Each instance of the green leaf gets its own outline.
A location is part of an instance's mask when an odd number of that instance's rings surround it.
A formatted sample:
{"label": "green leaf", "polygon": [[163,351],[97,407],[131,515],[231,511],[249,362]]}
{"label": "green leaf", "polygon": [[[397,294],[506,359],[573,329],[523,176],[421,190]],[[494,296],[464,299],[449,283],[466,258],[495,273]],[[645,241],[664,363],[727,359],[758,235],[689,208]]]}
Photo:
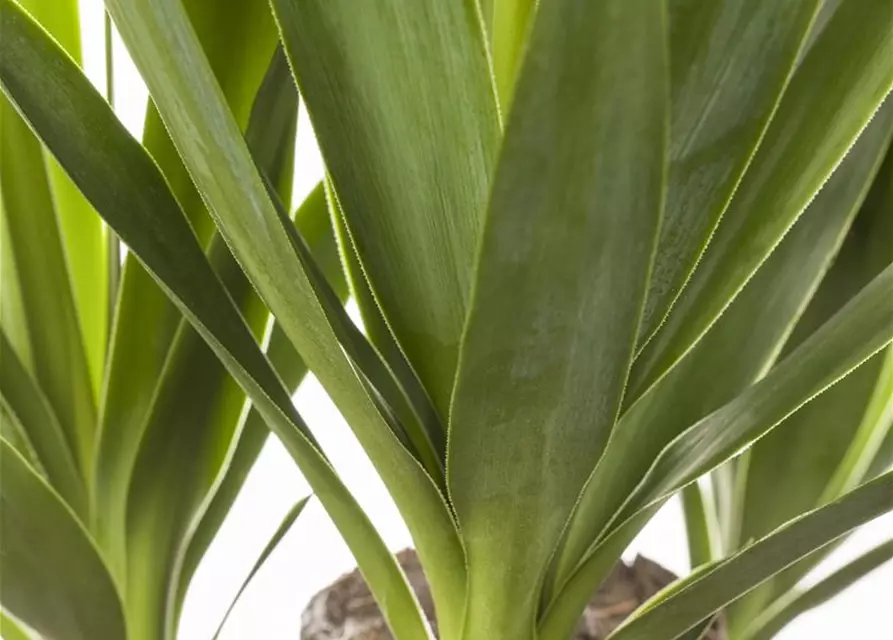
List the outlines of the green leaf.
{"label": "green leaf", "polygon": [[285,535],[286,535],[302,511],[309,498],[305,497],[299,501],[288,511],[278,527],[256,560],[224,615],[213,637],[216,640],[219,636],[232,610],[247,586],[260,568]]}
{"label": "green leaf", "polygon": [[893,539],[879,545],[860,556],[818,583],[808,588],[791,592],[788,597],[779,599],[764,611],[746,627],[741,636],[742,640],[770,640],[794,619],[804,613],[824,604],[861,579],[893,558]]}
{"label": "green leaf", "polygon": [[474,296],[464,336],[450,421],[448,482],[469,557],[469,628],[485,637],[525,638],[532,632],[541,576],[582,485],[600,455],[617,416],[641,312],[660,218],[666,129],[666,86],[663,15],[659,3],[618,1],[592,3],[552,2],[539,8],[506,133],[480,252]]}
{"label": "green leaf", "polygon": [[663,450],[634,494],[626,509],[640,507],[670,494],[716,466],[765,434],[804,404],[839,380],[893,340],[893,265],[890,265],[844,307],[761,380],[727,404],[685,431]]}
{"label": "green leaf", "polygon": [[642,511],[599,541],[574,573],[569,577],[560,593],[549,601],[541,614],[537,630],[537,640],[567,640],[572,634],[593,593],[606,578],[622,554],[639,532],[656,513],[663,504],[663,502],[651,506]]}
{"label": "green leaf", "polygon": [[[45,637],[78,640],[125,640],[127,636],[121,603],[109,573],[91,539],[75,515],[8,442],[0,438],[0,464],[3,470],[3,481],[0,487],[0,555],[3,559],[3,579],[0,583],[0,600],[4,609]],[[8,24],[4,5],[3,27]]]}
{"label": "green leaf", "polygon": [[21,423],[4,398],[0,394],[0,436],[7,440],[12,447],[18,451],[27,462],[42,476],[46,479],[46,472],[38,459],[27,433]]}
{"label": "green leaf", "polygon": [[108,6],[195,181],[209,205],[219,229],[254,286],[356,434],[385,483],[405,519],[428,572],[428,577],[443,620],[458,619],[464,599],[464,572],[462,550],[452,515],[436,485],[394,434],[398,429],[358,374],[359,354],[344,351],[358,346],[357,342],[341,345],[336,338],[358,333],[330,292],[317,288],[321,281],[306,253],[296,253],[300,245],[275,207],[211,75],[186,16],[177,0],[116,0]]}
{"label": "green leaf", "polygon": [[889,473],[862,486],[831,504],[808,513],[778,529],[730,558],[719,561],[672,585],[652,598],[635,612],[609,636],[610,640],[652,639],[656,637],[675,638],[707,616],[740,597],[790,564],[872,519],[893,509],[893,473]]}
{"label": "green leaf", "polygon": [[14,350],[28,372],[34,375],[34,367],[27,321],[22,297],[20,281],[11,247],[12,242],[7,225],[7,218],[3,204],[4,197],[0,196],[0,327],[6,334]]}
{"label": "green leaf", "polygon": [[[160,380],[138,450],[126,499],[128,618],[143,637],[174,636],[176,590],[179,584],[178,563],[189,526],[222,469],[241,424],[245,395],[200,336],[185,323],[174,341]],[[255,103],[246,135],[260,169],[277,182],[285,171],[289,176],[298,104],[296,91],[283,53],[277,49]],[[257,339],[262,339],[269,315],[219,236],[212,239],[209,260]]]}
{"label": "green leaf", "polygon": [[[160,376],[182,316],[134,256],[128,254],[123,269],[119,302],[116,311],[107,384],[103,396],[97,465],[97,503],[104,506],[97,511],[105,517],[96,524],[101,546],[110,552],[110,561],[115,571],[123,570],[124,503],[139,445]],[[241,127],[247,126],[251,106],[275,50],[276,32],[267,4],[262,0],[230,0],[215,2],[187,0],[185,6],[210,64],[227,100]],[[214,232],[214,226],[155,108],[150,102],[143,135],[144,145],[162,171],[203,246],[207,247]]]}
{"label": "green leaf", "polygon": [[25,630],[22,625],[6,613],[0,610],[0,635],[6,640],[33,640],[32,635]]}
{"label": "green leaf", "polygon": [[36,456],[50,483],[76,514],[83,518],[87,516],[87,495],[85,485],[71,451],[66,445],[64,434],[55,413],[43,393],[25,369],[8,340],[5,332],[0,331],[0,399],[20,424]]}
{"label": "green leaf", "polygon": [[[890,423],[881,424],[884,405],[892,403],[885,384],[881,386],[876,415],[866,414],[883,370],[885,354],[879,353],[845,379],[788,418],[783,426],[759,441],[748,454],[749,459],[744,476],[743,500],[734,506],[742,515],[742,540],[759,538],[794,516],[838,497],[860,483],[874,450],[863,452],[865,438],[882,439]],[[842,248],[785,347],[792,350],[855,295],[868,282],[893,261],[893,219],[890,215],[892,201],[885,200],[893,163],[887,162],[879,174]],[[769,595],[771,584],[751,594],[729,612],[729,626],[733,631],[750,621]],[[861,475],[852,475],[853,458],[863,458]],[[864,433],[857,442],[860,428]],[[867,419],[866,427],[860,426]]]}
{"label": "green leaf", "polygon": [[[47,155],[47,170],[71,281],[71,285],[90,373],[91,387],[97,399],[102,388],[109,328],[109,291],[106,285],[109,265],[106,250],[105,231],[101,220],[52,157]],[[78,64],[82,63],[78,0],[22,0],[20,4],[46,29]]]}
{"label": "green leaf", "polygon": [[150,269],[154,276],[244,389],[290,453],[347,542],[396,636],[409,639],[425,637],[426,632],[414,597],[396,563],[372,525],[318,449],[291,403],[290,398],[209,264],[186,219],[156,166],[138,143],[130,137],[103,100],[49,38],[10,0],[0,0],[0,23],[6,35],[0,42],[0,84],[15,100],[44,141],[105,220]]}
{"label": "green leaf", "polygon": [[692,483],[684,488],[681,493],[689,556],[690,567],[694,568],[707,563],[718,556],[717,532],[711,521],[711,517],[708,510],[708,503],[704,498],[702,490],[697,483]]}
{"label": "green leaf", "polygon": [[893,85],[893,5],[887,0],[843,3],[817,38],[792,79],[765,134],[765,143],[760,146],[696,269],[660,330],[641,352],[631,373],[627,405],[643,394],[692,348],[712,325],[781,240],[851,146]]}
{"label": "green leaf", "polygon": [[426,391],[412,369],[383,316],[361,266],[345,225],[344,217],[330,181],[326,180],[327,193],[344,267],[350,281],[351,293],[360,311],[365,334],[376,349],[396,380],[400,397],[394,408],[401,423],[405,425],[418,425],[419,428],[406,434],[411,438],[416,450],[429,450],[431,459],[425,466],[442,487],[445,479],[446,431]]}
{"label": "green leaf", "polygon": [[[182,568],[178,601],[184,596],[189,582],[202,556],[216,534],[270,433],[257,409],[252,407],[243,427],[219,485],[212,489],[213,495],[203,509],[196,530],[191,533]],[[295,215],[296,224],[329,282],[342,302],[348,298],[348,287],[342,268],[328,211],[323,186],[321,182],[308,196]],[[306,366],[278,325],[273,328],[267,352],[271,363],[288,389],[294,391],[306,373]]]}
{"label": "green leaf", "polygon": [[587,483],[569,527],[566,542],[558,558],[555,585],[559,585],[569,575],[647,471],[662,449],[687,428],[730,401],[769,371],[795,323],[838,250],[878,167],[893,130],[893,100],[886,104],[848,156],[775,251],[703,340],[666,376],[627,410],[614,430],[606,452]]}
{"label": "green leaf", "polygon": [[793,72],[795,58],[821,2],[810,0],[779,2],[775,0],[673,0],[669,1],[671,108],[667,201],[640,336],[640,346],[657,330],[696,264],[755,151]]}
{"label": "green leaf", "polygon": [[492,17],[489,21],[490,27],[491,52],[494,76],[500,107],[503,114],[507,114],[510,109],[515,87],[516,78],[520,70],[529,30],[536,12],[537,1],[533,0],[491,0],[492,8]]}
{"label": "green leaf", "polygon": [[273,5],[293,67],[359,258],[387,322],[446,423],[463,323],[467,310],[477,248],[499,139],[499,120],[479,20],[473,2],[377,2],[276,0]]}
{"label": "green leaf", "polygon": [[[744,512],[742,536],[745,540],[760,537],[794,516],[820,504],[832,477],[844,462],[847,451],[857,432],[878,381],[885,358],[885,353],[879,353],[852,374],[786,420],[783,426],[755,444],[750,453],[744,504],[738,505]],[[876,207],[869,201],[856,219],[844,245],[793,333],[788,350],[792,350],[846,304],[874,277],[893,262],[893,220],[888,206]],[[862,481],[863,477],[857,477],[828,496],[832,500]],[[799,455],[791,456],[790,451],[797,451]]]}
{"label": "green leaf", "polygon": [[[841,495],[871,475],[869,469],[881,449],[883,441],[893,430],[893,348],[888,348],[872,391],[864,410],[859,427],[843,459],[825,490],[825,497],[829,499]],[[874,207],[875,214],[870,228],[862,232],[867,236],[862,248],[871,256],[866,262],[869,269],[876,269],[885,262],[893,262],[893,217],[877,213],[893,211],[893,146],[891,148],[864,207],[867,211]]]}
{"label": "green leaf", "polygon": [[68,446],[74,455],[82,474],[90,468],[95,426],[95,410],[89,372],[61,237],[40,145],[4,97],[0,97],[0,172],[6,226],[9,233],[31,345],[35,377],[59,418]]}

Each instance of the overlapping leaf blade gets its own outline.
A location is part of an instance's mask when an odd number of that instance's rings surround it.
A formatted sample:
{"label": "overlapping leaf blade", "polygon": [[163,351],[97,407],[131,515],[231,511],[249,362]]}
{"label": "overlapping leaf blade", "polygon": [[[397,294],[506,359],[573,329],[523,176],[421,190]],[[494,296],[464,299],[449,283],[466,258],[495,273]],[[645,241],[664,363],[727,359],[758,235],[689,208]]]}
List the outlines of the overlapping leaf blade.
{"label": "overlapping leaf blade", "polygon": [[357,374],[361,354],[344,352],[362,343],[340,344],[337,338],[357,332],[333,296],[315,287],[321,283],[306,255],[298,253],[299,246],[276,209],[212,77],[178,0],[114,0],[108,6],[197,185],[208,203],[220,231],[253,284],[303,358],[352,427],[403,514],[423,561],[444,621],[460,616],[464,589],[462,551],[452,516],[436,485],[395,435],[394,425]]}
{"label": "overlapping leaf blade", "polygon": [[[97,464],[97,502],[101,507],[97,531],[103,547],[111,552],[110,560],[115,570],[121,569],[123,561],[124,508],[131,475],[158,383],[175,334],[182,321],[180,313],[134,256],[128,254],[123,268],[120,299],[116,312],[107,383],[104,390]],[[275,28],[265,0],[231,0],[225,3],[209,3],[202,0],[188,0],[184,5],[230,108],[242,128],[247,126],[251,106],[268,66],[275,47]],[[203,246],[207,245],[214,232],[214,226],[154,106],[150,102],[143,138],[144,145],[162,171]],[[219,416],[220,423],[228,422],[230,430],[237,417]]]}
{"label": "overlapping leaf blade", "polygon": [[760,140],[793,71],[794,62],[820,2],[809,0],[790,2],[735,0],[704,2],[697,0],[672,0],[668,3],[670,35],[671,115],[667,200],[661,234],[640,334],[640,344],[655,332],[693,269]]}
{"label": "overlapping leaf blade", "polygon": [[46,473],[50,483],[76,514],[87,519],[87,494],[85,482],[79,471],[77,463],[66,443],[65,436],[54,411],[40,388],[31,377],[18,357],[4,332],[0,329],[0,400],[18,420],[41,467]]}
{"label": "overlapping leaf blade", "polygon": [[723,406],[769,370],[798,318],[837,252],[880,163],[893,131],[893,100],[882,109],[834,175],[766,263],[707,335],[671,372],[628,409],[616,427],[605,454],[582,494],[560,555],[556,580],[558,584],[570,574],[666,444],[695,422]]}
{"label": "overlapping leaf blade", "polygon": [[474,259],[499,139],[499,122],[482,35],[474,2],[377,2],[277,0],[273,3],[289,54],[355,247],[386,320],[446,422],[460,340],[473,275]]}
{"label": "overlapping leaf blade", "polygon": [[[191,531],[188,546],[183,559],[178,600],[182,600],[187,586],[201,558],[223,521],[267,439],[269,431],[257,409],[253,407],[246,419],[220,482],[213,489],[208,504],[204,506],[195,530]],[[343,273],[322,187],[320,183],[305,200],[295,215],[296,225],[340,300],[347,300],[348,286]],[[273,328],[267,351],[271,363],[288,389],[295,390],[307,372],[307,368],[279,326]]]}
{"label": "overlapping leaf blade", "polygon": [[893,4],[885,0],[843,3],[820,34],[798,68],[735,195],[698,266],[661,329],[640,353],[630,377],[629,402],[634,401],[678,362],[705,333],[783,237],[858,136],[893,85]]}
{"label": "overlapping leaf blade", "polygon": [[[53,158],[47,154],[46,159],[49,182],[70,277],[71,287],[90,375],[91,387],[97,399],[102,386],[109,329],[109,289],[105,285],[109,267],[102,221]],[[82,65],[82,53],[78,0],[22,0],[20,4],[46,29],[78,64]]]}
{"label": "overlapping leaf blade", "polygon": [[746,627],[742,633],[742,638],[749,640],[769,640],[796,617],[827,602],[858,581],[893,558],[893,540],[878,545],[811,587],[792,592],[789,597],[778,600],[765,610]]}
{"label": "overlapping leaf blade", "polygon": [[3,198],[0,196],[0,326],[6,334],[16,354],[22,362],[27,371],[33,375],[34,367],[27,321],[22,297],[20,280],[11,246],[11,240],[3,204]]}
{"label": "overlapping leaf blade", "polygon": [[[733,506],[741,515],[741,542],[759,538],[796,515],[838,497],[861,482],[868,464],[876,451],[861,451],[872,439],[879,441],[889,427],[889,418],[883,419],[884,405],[891,403],[888,388],[882,388],[877,402],[879,415],[870,416],[867,411],[873,395],[884,371],[885,353],[879,353],[841,382],[788,418],[783,426],[759,441],[749,453],[738,482],[743,484],[743,499]],[[787,343],[786,350],[791,351],[855,295],[868,282],[893,261],[893,223],[890,178],[893,174],[893,154],[889,154],[841,250]],[[748,623],[771,595],[774,585],[768,583],[734,606],[728,616],[730,628],[736,630]],[[800,572],[805,573],[812,564],[806,561]],[[860,471],[845,468],[858,463]]]}
{"label": "overlapping leaf blade", "polygon": [[663,12],[656,2],[609,2],[593,3],[556,2],[540,6],[508,124],[480,252],[474,296],[463,342],[450,420],[448,482],[468,552],[469,572],[468,628],[481,636],[523,638],[532,634],[541,576],[577,493],[601,453],[617,415],[641,313],[662,207],[666,126],[666,86]]}
{"label": "overlapping leaf blade", "polygon": [[[5,36],[0,44],[0,82],[83,192],[132,251],[150,266],[153,274],[252,399],[272,429],[277,433],[345,538],[395,633],[409,639],[426,636],[415,600],[394,560],[360,508],[315,446],[282,385],[208,263],[188,223],[150,157],[127,133],[77,69],[42,31],[10,0],[2,0],[0,16]],[[102,131],[104,144],[97,146],[95,132]]]}
{"label": "overlapping leaf blade", "polygon": [[70,448],[82,473],[90,466],[95,426],[95,407],[86,357],[62,242],[43,154],[39,143],[5,98],[0,97],[0,176],[2,180],[3,211],[15,261],[33,361],[35,378],[56,412]]}
{"label": "overlapping leaf blade", "polygon": [[6,610],[45,637],[78,640],[126,640],[127,636],[122,606],[113,581],[87,531],[59,497],[6,440],[0,439],[0,465],[3,471],[3,481],[0,485],[0,550],[3,560],[3,579],[0,583],[0,600]]}
{"label": "overlapping leaf blade", "polygon": [[719,561],[672,585],[657,595],[639,609],[608,637],[612,640],[650,639],[656,637],[675,638],[707,616],[728,604],[790,564],[872,519],[893,509],[893,473],[889,473],[860,487],[832,504],[808,513],[785,525],[732,557]]}
{"label": "overlapping leaf blade", "polygon": [[[175,339],[156,391],[134,467],[127,497],[128,616],[148,638],[160,635],[163,624],[169,637],[174,635],[174,604],[181,551],[190,523],[226,462],[233,438],[240,428],[245,394],[197,333],[185,324]],[[298,99],[281,49],[274,56],[255,104],[246,135],[260,169],[277,183],[285,172],[290,177]],[[214,236],[208,257],[258,341],[262,341],[269,313],[251,287],[221,239]]]}
{"label": "overlapping leaf blade", "polygon": [[845,376],[893,340],[893,265],[890,265],[841,310],[760,381],[733,400],[683,433],[664,449],[637,490],[627,510],[639,508],[673,492],[714,467],[766,433],[801,406]]}

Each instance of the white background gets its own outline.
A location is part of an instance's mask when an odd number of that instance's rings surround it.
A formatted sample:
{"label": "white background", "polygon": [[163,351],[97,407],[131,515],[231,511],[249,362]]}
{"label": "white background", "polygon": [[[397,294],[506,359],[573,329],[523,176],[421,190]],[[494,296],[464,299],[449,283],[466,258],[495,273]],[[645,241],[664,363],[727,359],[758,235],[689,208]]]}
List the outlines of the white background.
{"label": "white background", "polygon": [[[195,577],[188,593],[179,630],[180,640],[209,640],[258,553],[294,502],[309,493],[308,486],[278,441],[271,438]],[[299,636],[301,611],[311,596],[354,566],[353,559],[318,502],[312,500],[298,521],[250,585],[235,608],[221,636],[225,640],[296,640]],[[317,382],[310,377],[295,396],[297,406],[392,550],[400,550],[411,542],[393,504],[353,436]],[[848,639],[893,640],[893,566],[888,564],[819,610],[804,615],[780,634],[781,640]],[[669,502],[630,547],[625,556],[628,560],[640,552],[679,574],[689,570],[680,507],[676,500]],[[114,47],[116,108],[120,118],[136,137],[140,136],[148,94],[119,40]],[[98,88],[104,90],[104,71],[101,0],[81,0],[85,65],[89,75]],[[295,172],[295,204],[322,178],[322,165],[305,112],[301,111]],[[834,568],[893,535],[893,516],[887,516],[858,531],[809,582],[829,573]]]}

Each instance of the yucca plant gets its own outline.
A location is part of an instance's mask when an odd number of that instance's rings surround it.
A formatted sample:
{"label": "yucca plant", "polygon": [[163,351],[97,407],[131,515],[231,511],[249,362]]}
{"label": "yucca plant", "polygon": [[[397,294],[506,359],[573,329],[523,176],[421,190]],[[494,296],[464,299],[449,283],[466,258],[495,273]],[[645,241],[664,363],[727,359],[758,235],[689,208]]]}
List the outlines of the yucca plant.
{"label": "yucca plant", "polygon": [[[800,612],[820,604],[893,555],[893,541],[883,544],[809,590],[798,590],[799,579],[852,531],[893,506],[893,150],[893,2],[882,0],[288,0],[107,0],[106,7],[152,95],[141,144],[130,136],[81,71],[77,3],[73,0],[0,0],[0,85],[2,89],[2,505],[0,599],[4,638],[151,640],[173,637],[187,585],[270,431],[281,440],[350,548],[396,639],[431,638],[430,629],[399,566],[296,411],[290,395],[308,369],[315,375],[351,427],[402,513],[428,580],[442,640],[563,640],[630,541],[669,498],[682,491],[694,570],[631,613],[611,640],[699,638],[719,614],[732,640],[768,639]],[[326,168],[326,180],[289,216],[297,96],[308,109]],[[362,312],[362,332],[342,308],[349,292]]]}

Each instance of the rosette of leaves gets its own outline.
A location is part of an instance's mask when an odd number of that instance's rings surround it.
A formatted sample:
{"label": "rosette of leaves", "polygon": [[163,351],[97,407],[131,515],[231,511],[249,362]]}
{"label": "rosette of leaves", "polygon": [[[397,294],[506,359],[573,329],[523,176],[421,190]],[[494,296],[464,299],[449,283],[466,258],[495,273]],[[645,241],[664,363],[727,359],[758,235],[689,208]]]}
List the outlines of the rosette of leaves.
{"label": "rosette of leaves", "polygon": [[[799,578],[853,530],[892,508],[893,332],[893,4],[886,0],[414,0],[107,0],[106,6],[152,96],[142,141],[132,138],[83,74],[76,1],[0,0],[2,256],[2,526],[0,540],[4,637],[156,640],[174,636],[185,588],[270,431],[281,440],[348,545],[388,625],[398,640],[428,639],[431,633],[399,566],[295,409],[290,395],[308,369],[315,375],[353,430],[406,521],[431,590],[441,639],[563,640],[630,540],[670,496],[683,492],[694,570],[633,611],[611,640],[697,638],[723,610],[732,639],[766,638],[889,558],[892,544],[881,545],[810,590],[798,590]],[[327,170],[325,183],[289,210],[297,96],[307,107]],[[365,326],[359,330],[341,306],[351,293]],[[274,544],[302,508],[299,503],[270,543]]]}

